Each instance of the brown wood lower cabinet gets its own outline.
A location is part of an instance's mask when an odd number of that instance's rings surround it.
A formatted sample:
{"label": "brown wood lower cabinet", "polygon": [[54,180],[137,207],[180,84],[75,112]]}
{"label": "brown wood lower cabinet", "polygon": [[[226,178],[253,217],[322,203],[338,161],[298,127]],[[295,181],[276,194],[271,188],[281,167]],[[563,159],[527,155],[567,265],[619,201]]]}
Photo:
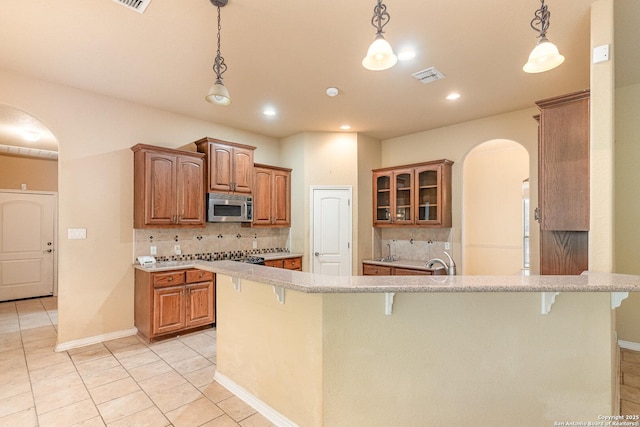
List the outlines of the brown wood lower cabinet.
{"label": "brown wood lower cabinet", "polygon": [[135,274],[135,324],[140,335],[149,341],[174,335],[189,330],[209,325],[215,322],[215,278],[214,273],[195,269],[172,270],[152,273],[136,269]]}
{"label": "brown wood lower cabinet", "polygon": [[270,260],[265,260],[265,266],[272,267],[281,268],[300,271],[302,270],[302,257],[293,257],[289,258]]}
{"label": "brown wood lower cabinet", "polygon": [[382,266],[375,264],[371,264],[363,263],[363,275],[427,275],[440,274],[438,269],[436,273],[431,270],[413,269],[404,267]]}

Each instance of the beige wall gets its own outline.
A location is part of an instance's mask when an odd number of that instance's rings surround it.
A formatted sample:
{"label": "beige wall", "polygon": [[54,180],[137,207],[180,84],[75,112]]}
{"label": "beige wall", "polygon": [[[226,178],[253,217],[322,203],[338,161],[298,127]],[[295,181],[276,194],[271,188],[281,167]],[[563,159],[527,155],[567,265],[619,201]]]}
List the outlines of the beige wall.
{"label": "beige wall", "polygon": [[[591,65],[590,90],[591,99],[590,128],[590,195],[589,269],[593,271],[613,272],[614,255],[613,251],[614,241],[613,229],[614,221],[614,167],[613,163],[614,153],[614,65],[612,61]],[[591,18],[591,47],[613,43],[613,0],[599,0],[592,3]]]}
{"label": "beige wall", "polygon": [[612,354],[607,344],[611,341],[611,313],[609,295],[605,293],[565,293],[559,296],[548,315],[540,315],[540,295],[536,293],[399,293],[395,295],[392,316],[384,315],[384,294],[309,294],[285,290],[285,304],[278,303],[270,286],[243,279],[238,293],[227,276],[219,279],[218,371],[295,423],[306,426],[397,426],[421,425],[500,426],[545,426],[557,421],[597,421],[598,415],[612,414],[610,369]]}
{"label": "beige wall", "polygon": [[357,253],[354,257],[356,264],[356,271],[354,274],[362,274],[362,260],[366,259],[370,259],[375,256],[374,241],[379,241],[380,239],[373,239],[373,217],[372,210],[373,204],[372,169],[379,168],[381,163],[381,145],[380,141],[374,139],[363,135],[358,135],[358,181],[359,190],[356,203],[358,207],[357,244]]}
{"label": "beige wall", "polygon": [[[506,139],[514,141],[524,146],[529,155],[529,168],[531,177],[531,208],[530,217],[533,218],[532,210],[537,206],[537,122],[531,117],[538,113],[538,109],[533,107],[527,109],[463,123],[383,141],[382,146],[382,166],[393,166],[446,158],[455,162],[452,171],[452,216],[453,226],[451,230],[452,251],[459,268],[463,271],[461,251],[462,245],[462,205],[463,183],[462,174],[465,158],[473,148],[484,142],[497,139]],[[538,271],[539,250],[537,227],[532,227],[531,241],[532,273]]]}
{"label": "beige wall", "polygon": [[[67,87],[36,80],[6,72],[0,72],[0,90],[5,104],[11,105],[41,119],[51,130],[60,144],[58,189],[59,193],[59,315],[58,344],[133,329],[133,159],[130,147],[138,143],[143,143],[176,148],[205,136],[212,136],[225,140],[240,142],[257,146],[256,162],[278,164],[279,145],[277,140],[186,117]],[[68,228],[87,228],[87,240],[70,240],[66,238]]]}
{"label": "beige wall", "polygon": [[5,155],[0,155],[0,189],[21,189],[22,184],[27,184],[27,190],[48,191],[58,191],[58,164],[57,160],[44,159]]}
{"label": "beige wall", "polygon": [[[349,133],[305,132],[282,140],[282,162],[288,167],[298,171],[296,177],[297,183],[292,176],[292,251],[304,253],[303,270],[310,271],[310,204],[310,186],[352,186],[354,199],[359,196],[358,147],[359,140],[357,134]],[[352,270],[355,274],[357,266],[357,235],[359,214],[358,203],[352,203],[353,215],[353,265]]]}
{"label": "beige wall", "polygon": [[[640,84],[616,88],[616,114],[615,131],[616,135],[615,156],[615,204],[616,208],[615,217],[615,239],[616,243],[615,252],[615,271],[619,273],[632,274],[640,274],[640,198],[637,194],[637,188],[640,181],[640,147],[638,143],[640,139],[640,123],[637,118],[640,107]],[[620,339],[640,344],[640,294],[632,294],[616,311],[617,315],[618,335]]]}
{"label": "beige wall", "polygon": [[[272,287],[242,279],[240,292],[235,290],[230,277],[217,275],[217,295],[219,307],[217,314],[217,340],[222,343],[217,350],[217,371],[231,379],[247,391],[301,426],[322,426],[322,374],[323,370],[322,295],[291,292],[285,292],[285,304],[280,304],[276,299]],[[260,325],[257,335],[255,326]]]}
{"label": "beige wall", "polygon": [[480,275],[489,275],[493,274],[506,275],[521,274],[523,266],[523,205],[522,182],[529,177],[529,158],[527,150],[522,146],[512,141],[502,140],[485,142],[473,149],[466,158],[463,168],[463,260],[464,270],[461,274]]}

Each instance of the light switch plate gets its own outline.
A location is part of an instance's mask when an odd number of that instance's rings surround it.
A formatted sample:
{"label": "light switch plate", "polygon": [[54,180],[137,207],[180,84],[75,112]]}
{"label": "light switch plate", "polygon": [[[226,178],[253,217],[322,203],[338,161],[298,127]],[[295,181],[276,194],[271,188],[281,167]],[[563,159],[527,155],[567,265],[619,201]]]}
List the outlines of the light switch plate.
{"label": "light switch plate", "polygon": [[150,246],[150,254],[153,255],[157,255],[157,246]]}
{"label": "light switch plate", "polygon": [[602,45],[594,48],[593,51],[593,62],[594,64],[608,61],[609,59],[609,46],[607,43],[606,45]]}
{"label": "light switch plate", "polygon": [[87,230],[83,228],[79,228],[81,229],[68,229],[68,239],[86,239],[87,237]]}

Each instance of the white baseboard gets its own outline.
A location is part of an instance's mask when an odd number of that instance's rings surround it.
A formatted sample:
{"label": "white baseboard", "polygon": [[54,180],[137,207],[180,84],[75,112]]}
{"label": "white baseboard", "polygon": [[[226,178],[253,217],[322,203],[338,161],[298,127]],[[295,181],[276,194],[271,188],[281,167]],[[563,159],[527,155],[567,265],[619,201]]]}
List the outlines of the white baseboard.
{"label": "white baseboard", "polygon": [[226,388],[274,424],[279,427],[298,427],[296,424],[278,412],[227,377],[216,370],[213,379]]}
{"label": "white baseboard", "polygon": [[622,348],[635,351],[640,351],[640,343],[630,342],[631,341],[618,340],[618,345]]}
{"label": "white baseboard", "polygon": [[138,332],[137,328],[133,328],[128,330],[118,331],[100,335],[77,340],[75,340],[57,344],[54,351],[59,352],[66,351],[72,349],[86,346],[99,343],[106,341],[117,339],[129,336],[136,335]]}

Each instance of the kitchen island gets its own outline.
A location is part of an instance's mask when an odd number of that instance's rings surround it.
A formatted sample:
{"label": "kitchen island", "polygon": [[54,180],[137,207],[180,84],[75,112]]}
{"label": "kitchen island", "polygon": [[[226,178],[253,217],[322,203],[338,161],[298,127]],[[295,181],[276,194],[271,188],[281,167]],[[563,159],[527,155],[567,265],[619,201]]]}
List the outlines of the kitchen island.
{"label": "kitchen island", "polygon": [[617,349],[613,311],[627,293],[640,291],[640,277],[594,273],[577,276],[410,276],[334,277],[228,262],[196,262],[196,267],[217,273],[217,380],[278,425],[324,426],[451,426],[456,425],[541,426],[570,421],[598,421],[598,417],[615,414]]}

